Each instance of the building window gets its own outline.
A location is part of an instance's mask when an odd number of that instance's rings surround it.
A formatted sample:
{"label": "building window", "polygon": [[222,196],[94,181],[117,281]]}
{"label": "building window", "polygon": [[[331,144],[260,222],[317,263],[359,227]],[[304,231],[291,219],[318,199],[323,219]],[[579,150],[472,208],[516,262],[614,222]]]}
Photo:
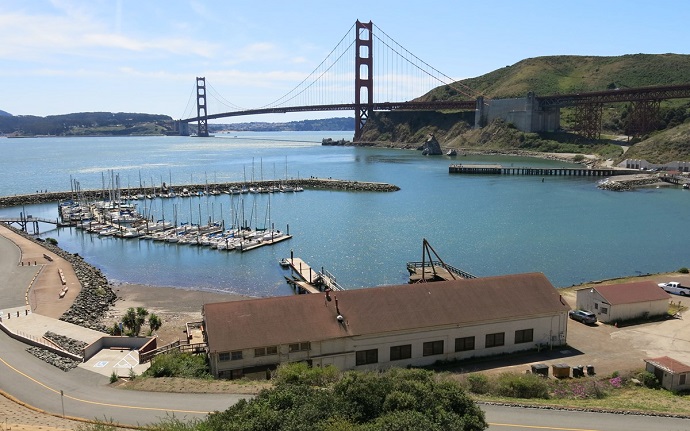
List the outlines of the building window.
{"label": "building window", "polygon": [[456,338],[455,341],[455,352],[474,350],[475,346],[475,336],[470,337]]}
{"label": "building window", "polygon": [[686,378],[687,374],[681,374],[679,377],[679,385],[685,385],[686,383]]}
{"label": "building window", "polygon": [[235,351],[231,352],[231,360],[241,360],[243,357],[242,351]]}
{"label": "building window", "polygon": [[608,308],[604,307],[601,308],[601,313],[603,314],[607,314],[608,312]]}
{"label": "building window", "polygon": [[408,345],[394,346],[390,347],[390,361],[398,360],[407,359],[411,358],[411,346],[409,343]]}
{"label": "building window", "polygon": [[440,341],[426,342],[423,345],[423,356],[427,356],[443,354],[444,350],[444,344],[443,340],[438,340]]}
{"label": "building window", "polygon": [[487,334],[486,337],[485,347],[488,348],[492,347],[503,346],[505,343],[505,334],[503,333],[495,333],[491,334]]}
{"label": "building window", "polygon": [[599,304],[597,303],[595,303],[594,306],[595,309],[598,309],[599,308]]}
{"label": "building window", "polygon": [[362,365],[378,363],[378,349],[370,349],[368,350],[356,351],[356,366]]}
{"label": "building window", "polygon": [[515,333],[515,344],[531,342],[533,341],[533,329],[524,329],[522,330],[516,330]]}
{"label": "building window", "polygon": [[219,356],[219,361],[229,361],[230,359],[230,353],[228,352],[220,352],[218,358]]}
{"label": "building window", "polygon": [[257,357],[265,356],[270,355],[276,355],[277,353],[277,347],[275,346],[270,346],[272,347],[268,347],[256,348],[255,351],[254,356]]}
{"label": "building window", "polygon": [[305,342],[301,343],[297,343],[291,344],[289,346],[289,352],[307,351],[310,350],[310,342]]}

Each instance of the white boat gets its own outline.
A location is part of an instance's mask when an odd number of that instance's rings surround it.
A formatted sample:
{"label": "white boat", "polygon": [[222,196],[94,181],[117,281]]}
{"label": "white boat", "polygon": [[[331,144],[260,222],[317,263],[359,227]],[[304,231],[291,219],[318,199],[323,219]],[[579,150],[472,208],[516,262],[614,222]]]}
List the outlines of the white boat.
{"label": "white boat", "polygon": [[279,262],[280,266],[285,268],[290,266],[290,263],[288,259],[287,258],[283,258],[279,260]]}

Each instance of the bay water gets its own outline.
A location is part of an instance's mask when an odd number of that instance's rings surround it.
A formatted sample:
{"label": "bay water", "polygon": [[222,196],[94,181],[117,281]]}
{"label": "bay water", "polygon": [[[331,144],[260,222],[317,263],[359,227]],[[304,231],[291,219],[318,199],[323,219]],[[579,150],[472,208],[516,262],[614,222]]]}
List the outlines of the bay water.
{"label": "bay water", "polygon": [[[55,238],[63,249],[81,255],[115,282],[221,291],[261,297],[293,294],[277,261],[293,253],[319,270],[325,268],[347,289],[407,283],[406,262],[422,260],[422,241],[425,237],[445,262],[480,277],[525,272],[543,272],[557,288],[612,277],[671,271],[690,264],[688,249],[690,213],[690,191],[674,188],[646,188],[624,193],[597,189],[598,178],[473,175],[448,174],[450,163],[486,163],[519,166],[561,167],[567,164],[542,159],[472,155],[425,157],[417,150],[321,146],[321,138],[351,139],[351,132],[290,132],[268,133],[235,132],[208,138],[184,137],[112,137],[0,139],[0,196],[70,189],[70,179],[77,179],[83,189],[102,189],[117,174],[121,186],[160,187],[162,181],[179,191],[184,184],[314,177],[392,183],[402,190],[388,193],[307,190],[302,193],[281,193],[237,196],[225,195],[136,201],[140,212],[150,212],[153,218],[192,223],[224,220],[228,228],[236,217],[250,221],[253,226],[264,227],[270,224],[293,235],[290,240],[243,253],[157,242],[101,237],[75,229],[41,225],[41,236]],[[57,203],[0,209],[0,217],[18,216],[21,211],[36,217],[57,218]]]}

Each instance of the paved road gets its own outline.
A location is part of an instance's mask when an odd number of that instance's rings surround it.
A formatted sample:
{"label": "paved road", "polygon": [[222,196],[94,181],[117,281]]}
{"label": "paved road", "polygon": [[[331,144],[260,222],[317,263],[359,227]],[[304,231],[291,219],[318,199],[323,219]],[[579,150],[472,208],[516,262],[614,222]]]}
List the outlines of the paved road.
{"label": "paved road", "polygon": [[[181,419],[204,418],[209,411],[224,410],[246,396],[238,395],[152,393],[121,390],[107,387],[109,381],[107,377],[78,368],[65,373],[25,352],[26,346],[7,336],[4,332],[0,331],[0,388],[21,401],[49,412],[61,415],[63,400],[65,415],[89,419],[111,419],[122,424],[139,425],[155,423],[161,418],[172,415]],[[59,394],[63,390],[64,398]]]}
{"label": "paved road", "polygon": [[684,419],[661,417],[614,414],[574,411],[483,405],[480,407],[486,412],[486,419],[490,425],[488,431],[536,430],[545,431],[646,431],[652,430],[675,431],[690,431],[690,420]]}
{"label": "paved road", "polygon": [[[65,415],[89,419],[113,420],[122,424],[137,425],[152,424],[167,416],[173,416],[185,420],[204,417],[209,411],[224,410],[245,396],[238,395],[153,393],[121,390],[108,387],[108,378],[82,369],[75,369],[66,373],[44,363],[25,351],[26,346],[12,339],[0,330],[0,388],[21,401],[55,414],[61,415],[63,400]],[[643,431],[654,430],[677,431],[690,429],[690,420],[667,418],[590,413],[483,405],[491,431],[538,429],[544,431],[617,431],[623,429],[627,431]],[[61,399],[60,390],[65,394]]]}

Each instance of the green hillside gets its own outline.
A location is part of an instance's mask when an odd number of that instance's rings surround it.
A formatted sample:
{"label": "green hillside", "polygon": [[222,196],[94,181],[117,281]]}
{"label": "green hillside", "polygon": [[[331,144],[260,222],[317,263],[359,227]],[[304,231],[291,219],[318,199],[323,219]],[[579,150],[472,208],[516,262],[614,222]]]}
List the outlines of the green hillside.
{"label": "green hillside", "polygon": [[[529,58],[478,77],[463,80],[458,82],[480,94],[493,98],[503,98],[522,97],[531,91],[538,95],[543,95],[598,91],[614,88],[628,88],[663,85],[676,85],[690,83],[690,55],[672,54],[635,54],[613,57],[581,56],[553,56]],[[421,97],[420,100],[445,100],[466,99],[466,97],[451,89],[439,87]]]}
{"label": "green hillside", "polygon": [[644,140],[632,146],[625,154],[624,159],[644,159],[651,163],[660,164],[675,161],[690,161],[690,121],[686,121],[684,124],[659,132]]}

